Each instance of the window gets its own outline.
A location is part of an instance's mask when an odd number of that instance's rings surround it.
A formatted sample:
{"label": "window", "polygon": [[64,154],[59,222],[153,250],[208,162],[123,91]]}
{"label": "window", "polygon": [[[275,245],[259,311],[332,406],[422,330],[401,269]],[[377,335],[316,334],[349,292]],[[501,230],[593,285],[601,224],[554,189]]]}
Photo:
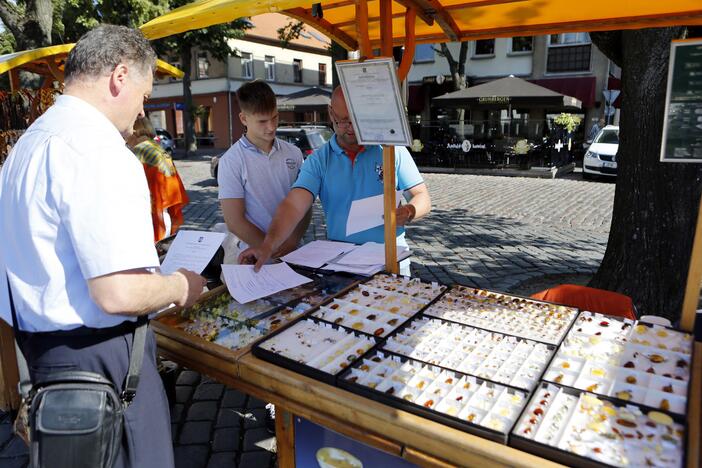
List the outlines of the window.
{"label": "window", "polygon": [[425,63],[434,62],[435,58],[434,53],[435,53],[433,44],[420,44],[415,47],[414,63]]}
{"label": "window", "polygon": [[531,52],[533,49],[533,36],[517,36],[512,38],[511,52],[515,53],[524,52]]}
{"label": "window", "polygon": [[318,78],[319,78],[318,82],[319,86],[325,86],[326,84],[326,64],[324,63],[319,63],[318,66]]}
{"label": "window", "polygon": [[494,55],[495,45],[495,39],[486,39],[484,40],[479,40],[475,41],[475,51],[474,56],[481,56]]}
{"label": "window", "polygon": [[275,81],[275,57],[271,56],[265,56],[265,63],[264,61],[266,80],[269,81]]}
{"label": "window", "polygon": [[206,52],[198,52],[197,59],[197,65],[198,67],[197,72],[198,78],[202,79],[203,78],[208,78],[208,72],[210,65]]}
{"label": "window", "polygon": [[241,52],[241,74],[242,78],[253,78],[253,62],[251,53]]}
{"label": "window", "polygon": [[300,59],[293,59],[293,66],[294,82],[299,83],[303,82],[302,81],[302,60]]}
{"label": "window", "polygon": [[550,73],[575,72],[585,72],[590,70],[591,43],[588,33],[565,33],[563,34],[553,34],[548,37],[548,53],[546,70]]}

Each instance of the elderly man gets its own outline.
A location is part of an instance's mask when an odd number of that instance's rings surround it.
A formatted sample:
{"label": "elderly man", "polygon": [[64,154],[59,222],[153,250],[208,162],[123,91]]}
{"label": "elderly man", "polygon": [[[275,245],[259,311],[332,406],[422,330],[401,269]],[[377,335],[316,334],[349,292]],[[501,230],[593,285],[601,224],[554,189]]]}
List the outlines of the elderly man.
{"label": "elderly man", "polygon": [[[278,208],[263,243],[258,247],[245,250],[240,256],[240,263],[255,261],[257,270],[263,265],[288,237],[310,208],[316,197],[320,198],[325,213],[327,225],[327,237],[331,240],[361,243],[370,241],[384,243],[384,229],[382,225],[347,236],[345,228],[352,201],[383,194],[383,168],[382,147],[376,145],[365,147],[359,145],[349,118],[349,114],[342,89],[338,86],[333,93],[328,111],[336,134],[329,141],[306,160],[292,189]],[[411,197],[409,203],[398,208],[396,213],[398,245],[407,245],[403,226],[426,215],[432,209],[428,190],[415,164],[406,148],[396,147],[395,172],[398,190],[409,191]],[[400,264],[402,274],[409,275],[409,260]]]}
{"label": "elderly man", "polygon": [[[136,30],[118,26],[101,26],[85,34],[70,52],[65,65],[65,92],[48,111],[28,129],[16,144],[0,174],[0,310],[5,321],[12,324],[8,291],[14,299],[19,331],[17,338],[28,364],[33,383],[58,370],[84,370],[102,374],[121,390],[127,372],[136,317],[174,303],[188,307],[198,298],[206,282],[200,275],[183,269],[169,276],[152,272],[159,264],[153,241],[149,193],[142,166],[125,145],[137,117],[144,115],[143,104],[151,92],[155,55],[148,41]],[[149,332],[136,397],[126,411],[123,441],[115,466],[152,467],[173,467],[169,409],[156,367],[154,335]]]}

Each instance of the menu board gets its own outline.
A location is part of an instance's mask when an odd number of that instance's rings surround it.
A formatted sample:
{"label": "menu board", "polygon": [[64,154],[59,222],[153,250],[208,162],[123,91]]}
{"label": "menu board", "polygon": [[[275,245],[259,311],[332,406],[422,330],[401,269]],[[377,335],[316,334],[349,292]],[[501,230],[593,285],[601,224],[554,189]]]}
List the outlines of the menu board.
{"label": "menu board", "polygon": [[671,48],[661,154],[661,162],[693,162],[702,163],[702,39],[692,39],[694,40],[672,41]]}

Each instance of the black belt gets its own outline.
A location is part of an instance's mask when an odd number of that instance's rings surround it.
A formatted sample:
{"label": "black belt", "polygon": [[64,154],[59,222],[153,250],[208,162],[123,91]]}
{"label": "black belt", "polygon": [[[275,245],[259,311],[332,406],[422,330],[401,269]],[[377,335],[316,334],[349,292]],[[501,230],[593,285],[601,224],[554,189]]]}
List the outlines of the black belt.
{"label": "black belt", "polygon": [[37,335],[35,336],[54,337],[97,337],[106,338],[124,335],[133,332],[137,325],[135,321],[125,321],[113,327],[101,328],[92,328],[84,326],[69,330],[46,331],[38,332],[33,332],[21,331],[28,336]]}

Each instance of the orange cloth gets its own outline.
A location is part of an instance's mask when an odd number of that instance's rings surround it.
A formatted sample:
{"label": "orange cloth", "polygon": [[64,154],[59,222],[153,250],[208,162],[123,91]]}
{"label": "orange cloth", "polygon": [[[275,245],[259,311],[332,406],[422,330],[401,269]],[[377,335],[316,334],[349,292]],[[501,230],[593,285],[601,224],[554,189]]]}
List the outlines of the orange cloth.
{"label": "orange cloth", "polygon": [[[152,218],[154,233],[154,241],[156,242],[176,232],[183,223],[182,208],[188,204],[189,200],[181,180],[169,155],[156,143],[151,140],[147,140],[140,143],[133,148],[135,154],[143,164],[151,197]],[[171,218],[171,227],[170,232],[166,232],[163,214],[166,210]]]}
{"label": "orange cloth", "polygon": [[630,297],[619,293],[595,288],[570,284],[563,284],[531,295],[531,298],[558,303],[579,308],[579,309],[632,319],[636,319],[635,311],[633,303]]}

